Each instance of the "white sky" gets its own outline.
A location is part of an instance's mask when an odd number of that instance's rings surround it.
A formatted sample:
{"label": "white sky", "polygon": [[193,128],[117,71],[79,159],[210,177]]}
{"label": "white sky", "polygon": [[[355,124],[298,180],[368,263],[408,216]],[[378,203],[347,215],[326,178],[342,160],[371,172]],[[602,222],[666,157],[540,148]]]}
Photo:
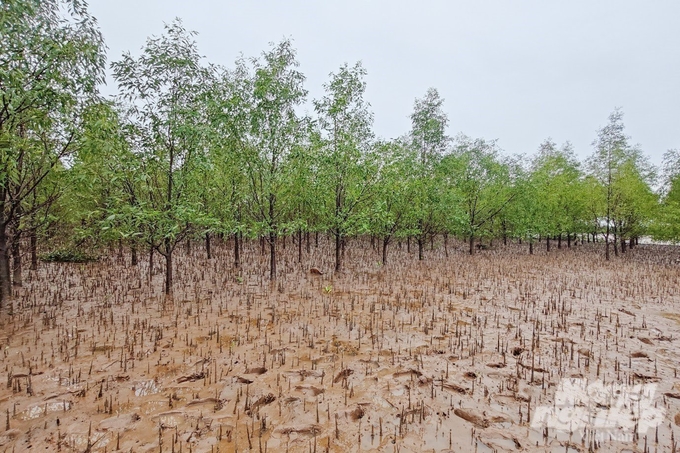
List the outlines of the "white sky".
{"label": "white sky", "polygon": [[[460,133],[496,140],[507,153],[534,153],[541,141],[550,136],[559,144],[570,139],[580,157],[590,155],[597,129],[606,124],[609,113],[617,106],[623,107],[626,131],[658,165],[665,150],[680,147],[680,3],[676,0],[579,0],[561,1],[545,0],[389,1],[261,0],[239,1],[199,0],[89,0],[91,13],[97,18],[109,48],[109,61],[116,61],[125,50],[137,54],[148,36],[162,34],[164,24],[179,16],[188,30],[198,31],[199,50],[210,62],[230,66],[240,53],[247,57],[258,55],[273,42],[292,37],[311,98],[319,97],[329,73],[337,70],[342,63],[361,60],[368,72],[366,97],[375,113],[374,131],[383,138],[394,138],[408,131],[414,99],[424,95],[428,87],[438,88],[450,120],[449,135]],[[107,94],[116,91],[109,76]]]}

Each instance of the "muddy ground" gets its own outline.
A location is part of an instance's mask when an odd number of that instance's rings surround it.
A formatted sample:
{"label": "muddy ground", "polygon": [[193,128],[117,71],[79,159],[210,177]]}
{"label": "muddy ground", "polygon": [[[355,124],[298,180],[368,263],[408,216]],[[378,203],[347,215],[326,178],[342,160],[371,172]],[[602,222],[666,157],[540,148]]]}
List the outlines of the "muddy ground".
{"label": "muddy ground", "polygon": [[[511,245],[467,256],[464,243],[449,245],[448,258],[439,243],[418,263],[416,251],[393,245],[386,267],[368,241],[351,240],[346,249],[346,272],[332,276],[332,247],[326,240],[304,252],[303,263],[297,263],[297,248],[289,241],[279,264],[280,279],[270,286],[266,261],[257,243],[246,243],[241,269],[233,269],[231,244],[213,244],[214,257],[208,261],[199,243],[176,251],[175,292],[172,300],[162,296],[162,263],[157,256],[155,274],[149,286],[146,258],[136,268],[114,254],[95,264],[43,264],[26,281],[14,303],[14,316],[3,315],[0,333],[3,361],[0,409],[7,422],[0,427],[0,451],[126,452],[365,451],[409,452],[490,451],[673,451],[671,439],[680,441],[680,360],[680,249],[644,244],[607,264],[601,245],[587,245],[546,252],[537,244],[537,254],[529,257],[526,245]],[[588,398],[573,387],[601,382],[603,388],[628,389],[631,398]],[[618,419],[603,432],[601,420],[584,426],[575,421],[579,414],[609,413],[615,405]],[[547,414],[560,414],[572,428],[550,422]],[[565,383],[571,383],[573,401],[564,402]],[[310,275],[309,268],[318,267],[325,275]],[[569,412],[554,412],[565,403]]]}

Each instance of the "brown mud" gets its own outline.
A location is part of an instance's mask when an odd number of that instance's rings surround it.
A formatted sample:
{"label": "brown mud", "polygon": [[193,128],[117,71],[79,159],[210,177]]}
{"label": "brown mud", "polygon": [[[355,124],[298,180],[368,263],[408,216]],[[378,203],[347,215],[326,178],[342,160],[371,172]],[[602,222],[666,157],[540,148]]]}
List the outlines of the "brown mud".
{"label": "brown mud", "polygon": [[[266,263],[257,243],[245,244],[241,270],[232,268],[232,246],[215,241],[210,261],[199,247],[177,249],[175,293],[169,300],[162,295],[162,260],[149,286],[145,261],[133,267],[113,256],[92,264],[42,264],[38,273],[29,273],[14,303],[14,316],[2,315],[0,337],[5,383],[0,391],[0,409],[7,422],[0,429],[0,451],[127,452],[208,452],[491,451],[672,451],[671,442],[680,436],[680,277],[677,248],[643,245],[608,263],[603,260],[602,246],[586,245],[529,256],[525,246],[513,245],[468,256],[464,244],[427,252],[425,262],[394,244],[386,266],[379,265],[380,252],[365,241],[351,240],[346,248],[346,272],[333,276],[331,244],[324,242],[297,264],[297,247],[281,248],[280,279],[270,286]],[[552,405],[563,378],[578,378],[631,385],[657,383],[655,403],[666,415],[659,427],[628,442],[598,439],[593,433],[531,428],[536,407]]]}

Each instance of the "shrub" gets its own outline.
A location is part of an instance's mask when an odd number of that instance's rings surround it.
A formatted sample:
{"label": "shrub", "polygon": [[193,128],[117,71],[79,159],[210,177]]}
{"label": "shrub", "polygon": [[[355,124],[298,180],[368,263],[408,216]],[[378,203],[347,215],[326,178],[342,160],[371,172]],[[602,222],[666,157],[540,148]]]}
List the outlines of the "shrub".
{"label": "shrub", "polygon": [[70,263],[82,263],[95,261],[99,260],[97,256],[89,254],[85,252],[69,249],[60,249],[48,253],[41,256],[41,260],[47,262]]}

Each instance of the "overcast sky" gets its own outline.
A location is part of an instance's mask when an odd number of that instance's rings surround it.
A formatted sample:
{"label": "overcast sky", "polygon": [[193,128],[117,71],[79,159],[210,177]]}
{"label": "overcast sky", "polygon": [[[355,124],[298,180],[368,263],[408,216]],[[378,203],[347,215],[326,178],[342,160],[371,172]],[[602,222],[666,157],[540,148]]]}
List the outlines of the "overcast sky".
{"label": "overcast sky", "polygon": [[[439,89],[450,120],[449,135],[463,134],[497,140],[506,153],[534,153],[542,140],[550,136],[559,144],[570,139],[580,157],[590,155],[597,129],[606,124],[609,113],[618,106],[623,108],[627,134],[658,164],[667,148],[680,148],[680,0],[585,0],[553,1],[549,0],[387,1],[351,0],[338,1],[268,0],[231,1],[221,0],[89,0],[91,13],[97,18],[108,45],[108,59],[115,62],[125,50],[137,54],[148,36],[162,34],[164,24],[180,16],[188,29],[198,32],[199,50],[210,62],[230,66],[241,52],[245,57],[256,56],[283,37],[292,37],[311,98],[319,97],[329,73],[337,70],[342,63],[361,60],[368,72],[366,97],[375,113],[374,130],[383,138],[399,137],[410,129],[409,117],[415,98],[423,96],[429,86]],[[115,91],[113,80],[108,76],[107,94]]]}

